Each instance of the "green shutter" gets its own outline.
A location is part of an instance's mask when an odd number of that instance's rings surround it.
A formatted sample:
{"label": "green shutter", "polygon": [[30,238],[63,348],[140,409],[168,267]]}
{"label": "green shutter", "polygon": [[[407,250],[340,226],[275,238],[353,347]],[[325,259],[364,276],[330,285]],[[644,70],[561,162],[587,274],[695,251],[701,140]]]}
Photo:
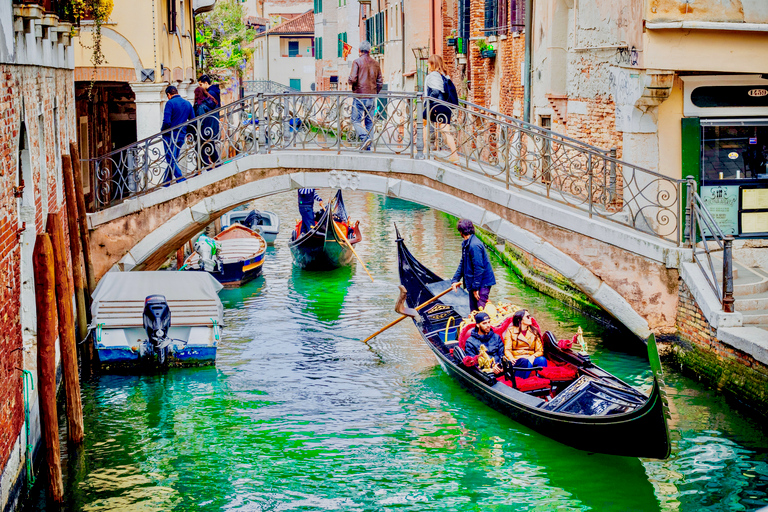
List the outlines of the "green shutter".
{"label": "green shutter", "polygon": [[682,118],[681,122],[682,136],[681,150],[682,168],[682,178],[685,179],[689,174],[701,182],[701,126],[699,118]]}
{"label": "green shutter", "polygon": [[320,59],[324,58],[323,57],[323,38],[321,37],[319,38],[320,44],[319,42],[320,48]]}

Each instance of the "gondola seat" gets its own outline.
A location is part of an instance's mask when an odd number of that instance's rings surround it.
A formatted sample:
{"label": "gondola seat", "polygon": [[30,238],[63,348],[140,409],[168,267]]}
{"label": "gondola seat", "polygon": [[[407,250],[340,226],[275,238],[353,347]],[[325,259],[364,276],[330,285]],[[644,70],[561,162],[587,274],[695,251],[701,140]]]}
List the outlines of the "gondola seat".
{"label": "gondola seat", "polygon": [[561,382],[574,380],[577,376],[577,370],[573,365],[567,364],[560,366],[551,361],[548,361],[548,366],[543,368],[537,372],[540,377],[553,381]]}
{"label": "gondola seat", "polygon": [[516,376],[514,384],[507,376],[498,377],[498,381],[522,392],[538,396],[549,395],[551,391],[551,382],[547,379],[535,376],[531,376],[525,380]]}

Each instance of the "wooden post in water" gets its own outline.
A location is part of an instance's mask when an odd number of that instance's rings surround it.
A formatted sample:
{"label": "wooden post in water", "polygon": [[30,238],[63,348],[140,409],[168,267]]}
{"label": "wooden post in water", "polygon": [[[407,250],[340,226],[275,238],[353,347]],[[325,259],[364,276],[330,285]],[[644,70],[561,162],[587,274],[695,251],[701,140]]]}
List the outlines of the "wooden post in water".
{"label": "wooden post in water", "polygon": [[74,327],[74,320],[72,310],[72,292],[70,288],[66,253],[61,223],[58,215],[54,213],[48,213],[46,230],[52,242],[55,268],[56,292],[56,297],[58,309],[58,330],[61,356],[64,378],[68,427],[68,438],[71,443],[78,444],[82,443],[84,436],[83,418]]}
{"label": "wooden post in water", "polygon": [[63,503],[63,489],[56,403],[56,370],[55,353],[56,325],[57,321],[53,249],[49,236],[45,234],[37,234],[33,257],[37,321],[38,388],[42,437],[48,474],[47,487],[48,498],[55,503]]}
{"label": "wooden post in water", "polygon": [[77,218],[77,203],[72,168],[72,163],[69,155],[62,155],[62,164],[67,214],[67,222],[69,233],[70,249],[73,271],[73,277],[77,310],[78,339],[81,343],[81,358],[84,376],[89,374],[92,360],[92,352],[91,345],[84,341],[88,335],[88,320],[89,316],[88,307],[90,301],[86,299],[86,285],[83,270],[83,265],[78,223]]}
{"label": "wooden post in water", "polygon": [[[87,224],[82,175],[79,156],[79,151],[76,142],[70,141],[70,153],[72,160],[71,168],[73,172],[73,176],[77,208],[77,216],[84,260],[85,274],[89,295],[94,292],[96,285],[96,280],[90,250],[90,238]],[[95,190],[95,184],[91,184],[92,190]]]}

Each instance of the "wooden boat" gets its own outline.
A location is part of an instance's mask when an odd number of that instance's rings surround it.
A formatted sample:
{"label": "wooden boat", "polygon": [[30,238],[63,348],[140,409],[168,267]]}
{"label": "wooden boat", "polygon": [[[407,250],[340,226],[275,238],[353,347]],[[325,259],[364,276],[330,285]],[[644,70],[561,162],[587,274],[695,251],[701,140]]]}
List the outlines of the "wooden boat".
{"label": "wooden boat", "polygon": [[289,245],[293,258],[294,263],[300,268],[310,270],[329,270],[348,264],[354,256],[352,246],[363,239],[359,227],[359,221],[351,226],[343,201],[340,189],[336,195],[317,222],[308,232],[301,234],[301,222],[297,223],[293,231]]}
{"label": "wooden boat", "polygon": [[[465,315],[457,311],[468,311],[468,295],[462,290],[457,290],[420,309],[415,323],[427,345],[432,351],[443,369],[471,392],[497,410],[540,433],[572,447],[593,452],[636,457],[665,459],[671,453],[667,421],[668,411],[663,386],[660,362],[653,335],[648,341],[648,352],[653,374],[653,385],[648,397],[591,362],[588,356],[560,347],[554,335],[548,331],[543,334],[545,356],[548,360],[548,367],[526,379],[520,379],[521,372],[506,364],[504,375],[500,377],[463,364],[463,353],[458,339],[468,331],[458,332],[458,326]],[[398,231],[397,238],[400,281],[407,291],[406,305],[414,309],[450,286],[450,281],[442,279],[416,260],[408,250]],[[494,329],[506,328],[507,323]],[[546,373],[551,379],[542,378]]]}
{"label": "wooden boat", "polygon": [[269,211],[257,211],[259,218],[255,225],[246,225],[245,222],[248,217],[255,210],[239,210],[229,212],[221,216],[221,228],[224,230],[234,224],[237,223],[245,225],[262,236],[268,245],[274,245],[275,240],[279,232],[279,218],[276,213]]}
{"label": "wooden boat", "polygon": [[164,364],[173,365],[191,365],[214,364],[223,318],[223,307],[218,295],[223,286],[209,275],[202,273],[184,273],[164,271],[143,271],[139,272],[109,272],[101,279],[92,296],[90,331],[95,350],[102,369],[139,366],[143,363],[154,363],[156,356],[147,341],[148,335],[142,319],[148,297],[162,295],[166,301],[170,314],[165,334],[172,340],[166,349]]}
{"label": "wooden boat", "polygon": [[[218,256],[221,266],[210,274],[226,287],[237,287],[261,275],[266,249],[266,242],[258,233],[240,224],[236,223],[212,238],[218,242],[221,248]],[[184,262],[183,270],[204,271],[201,267],[199,254],[193,252]]]}

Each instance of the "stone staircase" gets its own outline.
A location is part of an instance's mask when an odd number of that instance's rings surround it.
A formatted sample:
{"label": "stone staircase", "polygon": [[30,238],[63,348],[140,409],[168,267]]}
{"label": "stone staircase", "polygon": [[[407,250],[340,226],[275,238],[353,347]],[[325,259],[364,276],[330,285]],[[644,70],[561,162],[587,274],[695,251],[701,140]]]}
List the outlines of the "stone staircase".
{"label": "stone staircase", "polygon": [[[761,328],[768,331],[768,272],[761,268],[753,268],[747,267],[734,260],[733,265],[735,310],[743,315],[743,325]],[[718,272],[718,278],[722,283],[722,272]],[[715,260],[717,265],[722,265],[722,260]]]}

